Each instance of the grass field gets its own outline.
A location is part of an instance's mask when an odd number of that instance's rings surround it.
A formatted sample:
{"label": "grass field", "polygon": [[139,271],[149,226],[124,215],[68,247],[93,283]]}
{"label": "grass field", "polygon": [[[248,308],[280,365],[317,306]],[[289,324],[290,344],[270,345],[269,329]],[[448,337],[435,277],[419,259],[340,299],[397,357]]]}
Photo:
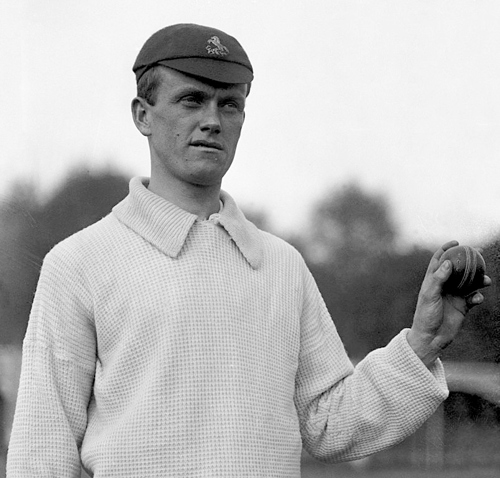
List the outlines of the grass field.
{"label": "grass field", "polygon": [[[425,470],[403,469],[361,470],[345,465],[333,465],[311,464],[310,463],[302,467],[302,478],[500,478],[500,469],[473,468],[469,469],[457,468],[446,470]],[[88,474],[82,473],[82,478],[88,478]]]}
{"label": "grass field", "polygon": [[311,463],[303,464],[302,473],[302,478],[500,478],[500,469],[472,468],[468,469],[460,468],[454,468],[446,470],[432,469],[423,470],[407,469],[362,470],[346,465],[327,465]]}
{"label": "grass field", "polygon": [[[500,470],[496,469],[480,469],[476,468],[472,469],[428,470],[423,471],[403,469],[379,470],[361,470],[345,465],[326,465],[311,463],[307,463],[302,469],[302,478],[500,478]],[[82,473],[82,478],[88,478],[88,474]]]}

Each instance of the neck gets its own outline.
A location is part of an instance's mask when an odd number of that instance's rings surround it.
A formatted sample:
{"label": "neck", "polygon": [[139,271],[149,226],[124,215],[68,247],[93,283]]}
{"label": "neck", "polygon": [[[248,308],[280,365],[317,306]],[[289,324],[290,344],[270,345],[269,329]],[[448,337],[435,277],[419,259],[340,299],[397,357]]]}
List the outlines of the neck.
{"label": "neck", "polygon": [[212,214],[217,213],[220,209],[220,184],[215,186],[208,186],[168,184],[162,181],[159,181],[152,175],[148,188],[152,192],[190,213],[196,215],[202,220],[206,219]]}

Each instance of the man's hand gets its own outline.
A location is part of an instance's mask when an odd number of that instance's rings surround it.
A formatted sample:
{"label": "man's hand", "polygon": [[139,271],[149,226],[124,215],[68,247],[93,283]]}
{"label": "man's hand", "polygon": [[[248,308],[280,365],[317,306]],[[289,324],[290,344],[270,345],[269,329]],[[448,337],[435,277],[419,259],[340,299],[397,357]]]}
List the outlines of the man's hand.
{"label": "man's hand", "polygon": [[[442,255],[446,250],[457,245],[457,241],[450,241],[442,246],[433,256],[430,262],[421,287],[412,326],[407,336],[407,341],[426,366],[430,366],[441,354],[444,349],[452,342],[460,330],[466,314],[473,307],[482,303],[484,298],[480,292],[476,292],[466,297],[462,297],[443,294],[443,285],[450,276],[452,269],[450,260],[444,261],[440,267],[439,262]],[[485,275],[484,287],[491,285],[491,279]]]}

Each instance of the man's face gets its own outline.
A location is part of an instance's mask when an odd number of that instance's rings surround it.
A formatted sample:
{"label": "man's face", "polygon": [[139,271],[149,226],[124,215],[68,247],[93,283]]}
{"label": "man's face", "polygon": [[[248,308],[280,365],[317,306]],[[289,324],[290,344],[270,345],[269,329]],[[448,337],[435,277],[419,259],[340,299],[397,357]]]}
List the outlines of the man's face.
{"label": "man's face", "polygon": [[232,163],[243,124],[247,85],[222,85],[206,83],[171,69],[161,68],[162,82],[159,88],[155,105],[147,105],[149,118],[149,139],[152,158],[152,174],[158,174],[168,181],[173,180],[200,186],[220,185],[222,179]]}

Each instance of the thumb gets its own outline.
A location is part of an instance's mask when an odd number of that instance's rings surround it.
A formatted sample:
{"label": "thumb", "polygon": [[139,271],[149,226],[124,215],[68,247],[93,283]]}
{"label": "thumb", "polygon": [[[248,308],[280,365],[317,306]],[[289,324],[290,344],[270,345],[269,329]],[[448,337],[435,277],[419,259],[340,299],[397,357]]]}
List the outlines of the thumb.
{"label": "thumb", "polygon": [[435,279],[442,286],[449,278],[452,272],[452,265],[450,260],[445,260],[438,268],[433,275]]}

